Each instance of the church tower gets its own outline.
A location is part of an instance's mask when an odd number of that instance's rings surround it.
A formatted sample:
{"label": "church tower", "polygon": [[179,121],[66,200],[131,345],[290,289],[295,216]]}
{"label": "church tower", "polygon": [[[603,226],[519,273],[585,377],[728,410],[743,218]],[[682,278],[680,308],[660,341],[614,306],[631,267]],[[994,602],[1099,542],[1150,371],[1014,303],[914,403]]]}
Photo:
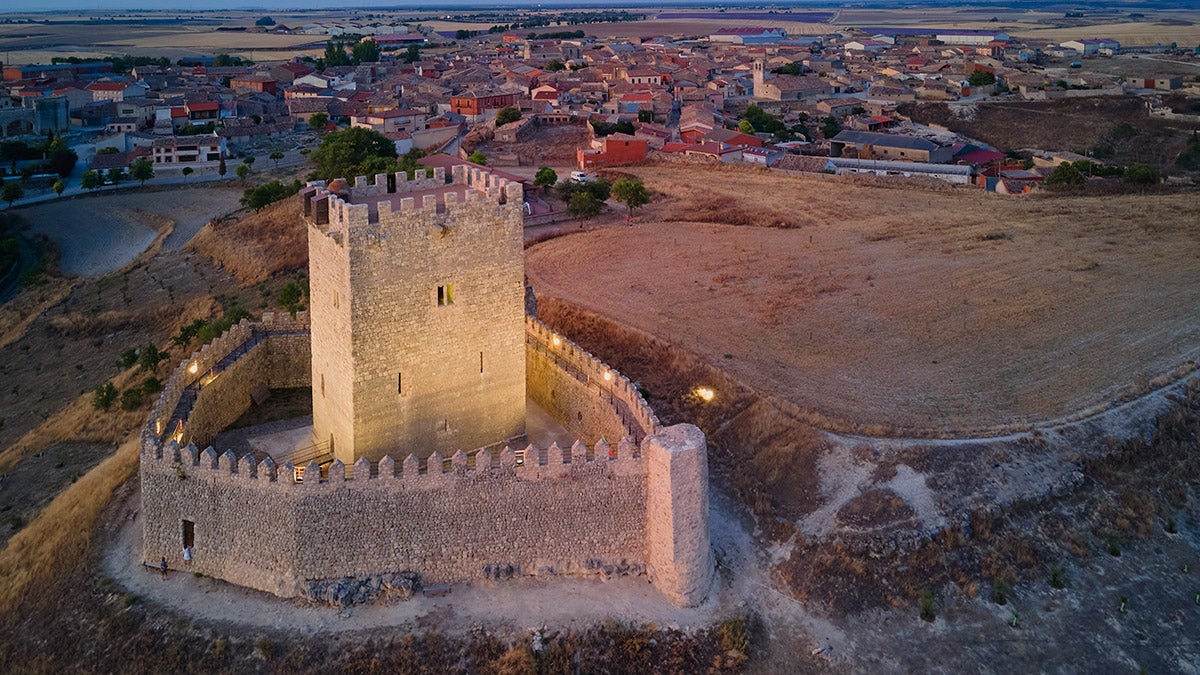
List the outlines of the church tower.
{"label": "church tower", "polygon": [[334,457],[349,465],[362,457],[374,462],[387,455],[397,458],[476,449],[525,435],[525,351],[522,187],[473,167],[457,166],[449,183],[443,170],[418,171],[411,181],[402,173],[357,179],[353,188],[341,179],[303,190],[302,212],[308,226],[314,436],[318,444],[328,444]]}
{"label": "church tower", "polygon": [[763,86],[765,79],[765,63],[761,60],[755,60],[752,65],[753,87],[753,98],[766,98]]}

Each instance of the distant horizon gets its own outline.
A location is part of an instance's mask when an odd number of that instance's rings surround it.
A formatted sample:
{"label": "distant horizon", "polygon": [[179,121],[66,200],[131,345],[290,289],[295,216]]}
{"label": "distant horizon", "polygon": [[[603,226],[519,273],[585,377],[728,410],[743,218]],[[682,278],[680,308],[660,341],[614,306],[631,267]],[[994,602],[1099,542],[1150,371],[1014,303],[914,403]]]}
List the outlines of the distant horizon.
{"label": "distant horizon", "polygon": [[[0,16],[8,14],[48,14],[58,12],[176,12],[203,13],[225,11],[323,12],[350,12],[356,10],[391,11],[449,11],[494,10],[499,8],[582,9],[598,9],[694,7],[719,8],[725,7],[754,8],[766,11],[818,6],[845,6],[844,0],[781,0],[765,3],[760,0],[624,0],[618,3],[589,0],[354,0],[353,4],[338,8],[302,5],[295,0],[211,0],[202,8],[197,8],[192,0],[62,0],[37,7],[22,6],[14,0],[0,0]],[[901,4],[884,0],[868,0],[849,9],[903,9],[915,6],[974,7],[999,7],[1041,9],[1075,6],[1073,2],[1046,2],[1039,0],[1018,0],[1007,2],[1000,0],[910,0]],[[1174,9],[1187,8],[1192,4],[1186,0],[1134,0],[1126,2],[1093,3],[1094,9],[1143,8]]]}
{"label": "distant horizon", "polygon": [[[765,6],[761,1],[747,0],[730,0],[722,3],[709,0],[625,0],[616,4],[599,0],[442,0],[356,0],[351,4],[339,8],[312,6],[298,6],[297,0],[210,0],[203,9],[197,8],[192,0],[156,0],[151,7],[149,0],[64,0],[53,3],[54,7],[9,7],[13,0],[0,0],[0,14],[41,14],[68,11],[122,11],[155,12],[185,11],[199,13],[219,11],[247,11],[266,10],[284,12],[348,12],[356,10],[392,11],[447,10],[457,11],[490,10],[507,7],[552,9],[607,9],[663,7],[762,7],[765,12],[775,8],[784,8],[841,4],[840,0],[784,0]],[[944,4],[936,0],[918,0],[915,4]],[[880,1],[878,5],[890,5],[885,1]]]}

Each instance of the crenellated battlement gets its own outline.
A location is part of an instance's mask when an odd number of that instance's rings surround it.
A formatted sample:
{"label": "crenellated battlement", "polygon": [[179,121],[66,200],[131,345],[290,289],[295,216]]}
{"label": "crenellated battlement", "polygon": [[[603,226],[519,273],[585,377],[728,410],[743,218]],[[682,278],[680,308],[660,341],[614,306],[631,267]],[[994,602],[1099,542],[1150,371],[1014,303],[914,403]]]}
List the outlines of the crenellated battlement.
{"label": "crenellated battlement", "polygon": [[336,459],[323,470],[314,460],[299,468],[286,461],[279,466],[269,456],[260,462],[248,453],[239,458],[231,449],[220,452],[210,446],[201,451],[194,443],[181,447],[176,440],[143,445],[143,471],[171,475],[181,480],[189,478],[244,481],[259,485],[273,485],[285,490],[312,489],[317,486],[368,489],[381,486],[397,489],[424,489],[446,487],[452,482],[509,477],[524,481],[535,481],[578,478],[581,474],[607,470],[616,476],[631,476],[645,471],[639,447],[626,437],[615,448],[602,440],[590,449],[580,441],[565,449],[554,443],[544,449],[531,445],[518,449],[506,446],[498,452],[482,449],[469,453],[460,450],[447,458],[435,452],[423,460],[411,453],[398,463],[388,455],[375,464],[363,458],[349,467]]}
{"label": "crenellated battlement", "polygon": [[454,166],[448,180],[443,168],[416,170],[411,180],[405,172],[356,177],[352,186],[345,181],[314,181],[300,191],[301,213],[309,223],[343,245],[350,234],[372,225],[384,227],[426,222],[441,223],[454,220],[465,213],[477,216],[481,211],[491,210],[500,218],[521,218],[522,186],[475,167]]}

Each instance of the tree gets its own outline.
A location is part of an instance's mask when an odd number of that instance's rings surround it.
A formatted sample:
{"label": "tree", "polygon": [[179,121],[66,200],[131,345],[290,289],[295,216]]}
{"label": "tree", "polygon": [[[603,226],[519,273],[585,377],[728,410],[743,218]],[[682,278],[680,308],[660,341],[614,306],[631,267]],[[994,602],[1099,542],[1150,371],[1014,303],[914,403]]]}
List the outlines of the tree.
{"label": "tree", "polygon": [[831,117],[825,117],[822,121],[822,135],[826,138],[832,138],[838,134],[841,130],[841,126],[835,118]]}
{"label": "tree", "polygon": [[420,56],[419,47],[415,44],[407,47],[403,59],[404,63],[412,63],[420,60]]}
{"label": "tree", "polygon": [[467,161],[483,166],[487,166],[487,156],[482,152],[477,150],[468,155]]}
{"label": "tree", "polygon": [[279,161],[284,158],[284,153],[280,151],[274,151],[268,155],[269,159],[273,160],[277,169],[280,162]]}
{"label": "tree", "polygon": [[130,176],[139,181],[143,186],[146,180],[153,178],[154,174],[152,161],[149,158],[143,157],[134,161],[130,167]]}
{"label": "tree", "polygon": [[1046,185],[1052,187],[1057,187],[1083,184],[1086,180],[1084,175],[1075,167],[1070,162],[1062,162],[1053,170],[1046,180]]}
{"label": "tree", "polygon": [[247,156],[243,159],[243,163],[247,165],[252,167],[252,166],[257,159],[253,156]]}
{"label": "tree", "polygon": [[250,167],[245,164],[239,164],[236,169],[235,172],[238,178],[245,179],[250,173]]}
{"label": "tree", "polygon": [[588,191],[578,191],[569,198],[567,210],[570,215],[578,218],[584,222],[597,215],[601,212],[602,207],[602,203],[593,196]]}
{"label": "tree", "polygon": [[233,58],[227,54],[219,54],[215,57],[214,66],[223,68],[233,66],[234,64]]}
{"label": "tree", "polygon": [[309,178],[315,180],[332,180],[336,178],[349,178],[393,172],[400,169],[394,143],[374,130],[361,127],[355,127],[332,132],[324,136],[319,147],[309,155],[309,161],[315,168]]}
{"label": "tree", "polygon": [[102,182],[100,174],[94,170],[88,170],[83,173],[81,177],[81,187],[90,191],[99,187]]}
{"label": "tree", "polygon": [[355,64],[362,63],[379,62],[381,51],[377,43],[372,38],[365,38],[352,46],[351,50],[352,58]]}
{"label": "tree", "polygon": [[106,180],[114,184],[114,185],[120,183],[125,177],[124,170],[118,167],[115,167],[108,170],[106,174]]}
{"label": "tree", "polygon": [[273,26],[276,24],[275,20],[268,16],[264,16],[255,21],[255,26]]}
{"label": "tree", "polygon": [[294,280],[288,282],[281,290],[278,299],[278,304],[295,316],[296,312],[304,308],[301,302],[303,298],[303,291],[300,285]]}
{"label": "tree", "polygon": [[[55,173],[64,178],[68,177],[73,170],[78,160],[78,155],[72,150],[62,147],[52,150],[47,161],[47,168],[50,172]],[[60,139],[56,139],[54,144],[58,146]]]}
{"label": "tree", "polygon": [[1127,167],[1124,171],[1122,179],[1125,183],[1136,185],[1158,185],[1161,181],[1161,176],[1156,170],[1144,164],[1136,163]]}
{"label": "tree", "polygon": [[14,201],[21,199],[24,194],[24,190],[18,182],[12,181],[5,183],[0,191],[0,199],[8,203],[10,209]]}
{"label": "tree", "polygon": [[226,162],[224,157],[222,156],[219,161],[218,170],[218,175],[222,176],[226,175],[227,171],[227,167]]}
{"label": "tree", "polygon": [[739,122],[738,127],[740,132],[747,134],[751,134],[755,133],[755,129],[753,124],[748,120],[744,119]]}
{"label": "tree", "polygon": [[323,112],[318,112],[313,114],[309,118],[309,124],[312,129],[317,130],[324,129],[329,120],[328,114]]}
{"label": "tree", "polygon": [[240,201],[242,205],[253,209],[257,212],[266,206],[296,193],[302,187],[302,183],[298,180],[285,184],[275,180],[256,187],[246,188]]}
{"label": "tree", "polygon": [[61,178],[53,184],[52,188],[56,195],[61,196],[65,190],[66,184]]}
{"label": "tree", "polygon": [[534,178],[534,185],[544,187],[552,187],[557,183],[558,179],[557,173],[550,167],[546,166],[541,166],[537,171]]}
{"label": "tree", "polygon": [[522,115],[520,109],[513,107],[506,107],[498,110],[496,117],[496,124],[499,126],[520,120]]}
{"label": "tree", "polygon": [[560,61],[555,59],[550,61],[546,65],[544,69],[550,72],[555,72],[560,71],[565,69],[565,65]]}
{"label": "tree", "polygon": [[974,70],[968,77],[968,82],[970,86],[975,87],[985,86],[995,84],[996,78],[994,74],[990,72],[979,70]]}
{"label": "tree", "polygon": [[627,206],[630,216],[636,208],[646,205],[651,201],[649,195],[641,179],[621,178],[612,183],[612,197]]}
{"label": "tree", "polygon": [[186,178],[193,173],[194,173],[194,169],[191,167],[184,167],[181,171],[182,175]]}
{"label": "tree", "polygon": [[111,382],[106,382],[105,384],[96,388],[93,393],[92,405],[94,409],[101,410],[108,410],[118,397],[119,393]]}
{"label": "tree", "polygon": [[774,74],[779,74],[799,76],[803,74],[803,69],[802,65],[794,62],[776,68],[771,71]]}

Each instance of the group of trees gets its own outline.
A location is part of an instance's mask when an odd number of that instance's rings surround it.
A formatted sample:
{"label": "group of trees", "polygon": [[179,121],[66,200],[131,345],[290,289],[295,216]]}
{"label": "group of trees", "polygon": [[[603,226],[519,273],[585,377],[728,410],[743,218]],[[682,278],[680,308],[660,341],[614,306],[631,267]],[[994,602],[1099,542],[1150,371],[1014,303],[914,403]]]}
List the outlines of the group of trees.
{"label": "group of trees", "polygon": [[[638,208],[650,203],[650,196],[642,181],[635,178],[624,177],[611,182],[604,178],[583,182],[567,182],[558,184],[557,190],[559,198],[566,203],[568,214],[585,222],[601,213],[604,204],[610,197],[626,205],[630,215]],[[550,179],[557,180],[557,176],[553,170],[548,167],[541,167],[535,176],[535,185],[553,185]]]}
{"label": "group of trees", "polygon": [[981,70],[974,70],[968,77],[969,86],[976,87],[991,85],[996,83],[996,78],[994,74],[990,72]]}
{"label": "group of trees", "polygon": [[[784,122],[755,104],[750,104],[739,123],[739,130],[745,133],[752,133],[761,132],[773,134],[778,141],[791,141],[798,135],[808,139],[809,132],[803,123],[795,125],[789,128]],[[749,127],[740,123],[747,122]]]}
{"label": "group of trees", "polygon": [[246,188],[240,201],[242,205],[257,212],[268,205],[281,200],[298,192],[303,185],[301,181],[295,180],[290,183],[282,183],[276,179],[262,185]]}
{"label": "group of trees", "polygon": [[324,136],[318,148],[312,152],[309,159],[313,167],[310,180],[332,180],[336,178],[351,178],[362,175],[369,176],[381,173],[404,171],[411,177],[414,171],[420,167],[418,160],[426,154],[420,150],[414,149],[401,156],[397,155],[394,143],[374,130],[358,127],[332,132]]}
{"label": "group of trees", "polygon": [[1120,177],[1123,183],[1130,185],[1148,186],[1161,184],[1162,178],[1158,171],[1145,164],[1135,163],[1123,168],[1102,165],[1086,160],[1072,162],[1061,162],[1047,177],[1045,183],[1047,187],[1060,189],[1084,184],[1089,176]]}
{"label": "group of trees", "polygon": [[596,120],[590,122],[597,137],[601,137],[616,133],[628,134],[630,135],[634,134],[636,130],[631,122],[625,121],[619,121],[615,123],[608,123]]}
{"label": "group of trees", "polygon": [[0,142],[0,161],[7,162],[13,170],[19,161],[44,160],[42,163],[30,164],[22,168],[21,174],[24,179],[39,173],[55,173],[65,178],[73,171],[78,159],[77,154],[69,148],[64,138],[50,135],[36,145],[29,145],[20,141],[8,141]]}
{"label": "group of trees", "polygon": [[364,63],[376,62],[380,60],[381,49],[373,39],[359,39],[355,37],[344,37],[330,40],[327,42],[323,57],[317,59],[316,64],[317,70],[323,70],[328,67],[347,66],[354,66]]}

